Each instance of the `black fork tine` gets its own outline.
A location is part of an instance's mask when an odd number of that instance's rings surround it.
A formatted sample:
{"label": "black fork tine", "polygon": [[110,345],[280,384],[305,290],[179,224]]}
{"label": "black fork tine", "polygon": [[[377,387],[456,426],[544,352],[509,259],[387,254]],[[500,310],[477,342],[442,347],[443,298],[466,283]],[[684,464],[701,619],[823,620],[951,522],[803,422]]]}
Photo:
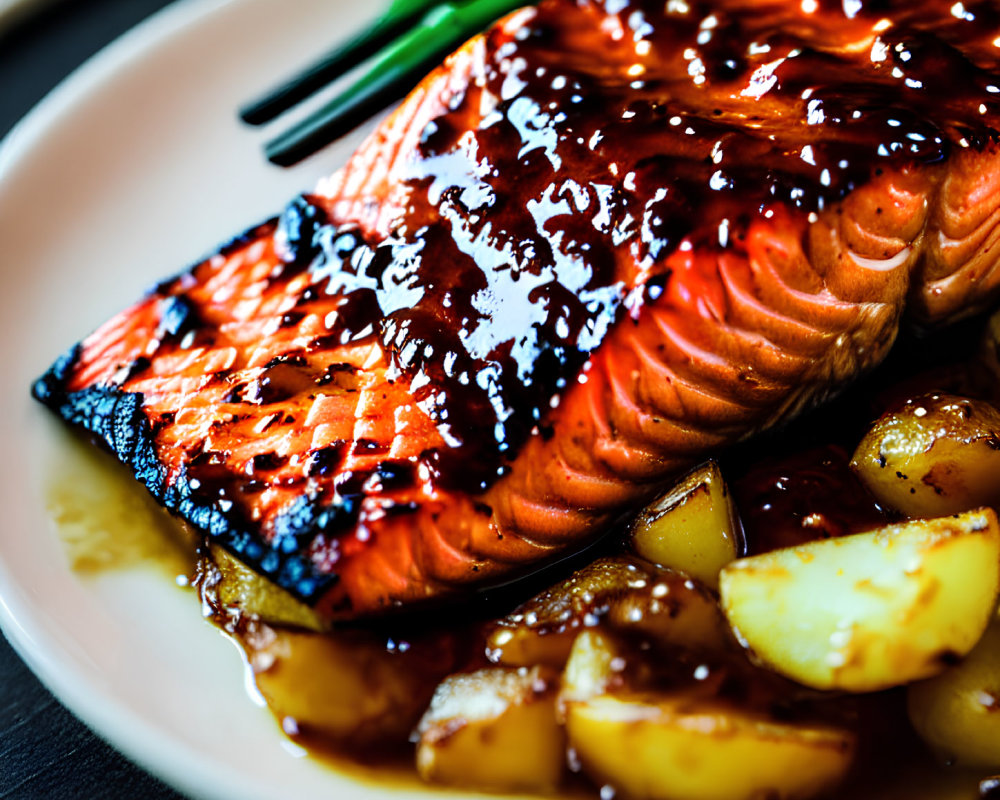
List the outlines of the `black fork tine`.
{"label": "black fork tine", "polygon": [[324,106],[290,129],[265,145],[265,153],[271,162],[281,166],[291,166],[350,130],[375,113],[402,96],[459,44],[480,31],[495,19],[523,4],[523,0],[472,0],[463,4],[446,3],[438,5],[425,14],[418,24],[379,52],[371,68],[352,85]]}
{"label": "black fork tine", "polygon": [[369,28],[342,45],[329,52],[316,62],[259,98],[242,107],[239,111],[240,118],[250,125],[260,125],[270,121],[329,84],[348,71],[376,53],[419,21],[422,15],[439,0],[396,0],[385,14]]}
{"label": "black fork tine", "polygon": [[[409,69],[393,69],[382,72],[358,91],[339,96],[319,111],[265,144],[264,148],[267,159],[278,166],[291,166],[312,154],[330,142],[344,135],[388,105],[404,96],[420,78]],[[453,48],[447,47],[429,52],[416,67],[422,74],[440,61]]]}

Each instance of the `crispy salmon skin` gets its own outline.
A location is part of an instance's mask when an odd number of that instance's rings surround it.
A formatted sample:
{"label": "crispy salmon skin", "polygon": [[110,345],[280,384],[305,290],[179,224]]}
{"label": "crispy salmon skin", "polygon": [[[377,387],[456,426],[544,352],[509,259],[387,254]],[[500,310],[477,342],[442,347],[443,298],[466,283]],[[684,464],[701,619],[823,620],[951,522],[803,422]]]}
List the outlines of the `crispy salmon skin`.
{"label": "crispy salmon skin", "polygon": [[1000,202],[998,12],[990,3],[966,3],[964,17],[943,2],[866,4],[545,0],[539,7],[517,11],[462,47],[422,82],[342,168],[285,209],[106,323],[65,356],[34,387],[37,397],[110,448],[167,508],[330,619],[352,618],[502,580],[590,542],[681,468],[822,400],[885,356],[906,313],[925,324],[946,321],[987,307],[996,296]]}

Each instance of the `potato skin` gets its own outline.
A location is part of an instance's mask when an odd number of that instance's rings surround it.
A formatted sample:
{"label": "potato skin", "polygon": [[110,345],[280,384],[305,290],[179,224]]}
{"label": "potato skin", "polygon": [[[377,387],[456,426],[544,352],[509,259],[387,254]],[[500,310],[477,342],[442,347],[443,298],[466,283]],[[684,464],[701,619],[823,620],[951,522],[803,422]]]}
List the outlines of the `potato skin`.
{"label": "potato skin", "polygon": [[986,401],[948,394],[930,394],[911,399],[884,415],[872,425],[854,453],[851,466],[880,503],[909,517],[938,517],[983,506],[1000,507],[1000,411]]}

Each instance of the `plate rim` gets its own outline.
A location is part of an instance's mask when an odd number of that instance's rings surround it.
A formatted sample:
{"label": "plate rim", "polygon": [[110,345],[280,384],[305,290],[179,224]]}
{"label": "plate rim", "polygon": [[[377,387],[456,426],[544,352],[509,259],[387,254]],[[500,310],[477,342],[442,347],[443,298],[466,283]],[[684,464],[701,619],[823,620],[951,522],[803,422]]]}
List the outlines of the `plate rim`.
{"label": "plate rim", "polygon": [[[30,615],[31,602],[6,560],[0,557],[0,629],[13,649],[50,693],[102,740],[173,789],[189,797],[222,800],[235,796],[260,797],[252,781],[215,762],[212,758],[157,726],[127,703],[88,684],[85,678],[58,661],[64,654],[57,642],[35,635],[22,621]],[[0,140],[0,186],[13,176],[48,132],[64,118],[70,116],[121,69],[150,49],[165,44],[211,15],[238,4],[241,0],[176,0],[148,16],[90,56],[68,74],[35,105]],[[219,780],[221,773],[227,774],[228,781]]]}

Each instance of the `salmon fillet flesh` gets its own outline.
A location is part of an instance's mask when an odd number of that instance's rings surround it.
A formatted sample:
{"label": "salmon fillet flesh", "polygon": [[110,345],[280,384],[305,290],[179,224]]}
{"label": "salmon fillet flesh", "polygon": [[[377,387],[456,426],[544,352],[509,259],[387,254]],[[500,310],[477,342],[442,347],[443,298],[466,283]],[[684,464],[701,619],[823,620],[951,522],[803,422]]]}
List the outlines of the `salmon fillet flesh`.
{"label": "salmon fillet flesh", "polygon": [[997,294],[1000,222],[1000,12],[989,3],[905,2],[750,2],[746,0],[547,0],[514,13],[462,47],[415,89],[338,172],[261,224],[116,316],[61,358],[34,386],[35,396],[108,447],[170,511],[329,619],[355,618],[509,579],[593,541],[679,470],[825,399],[886,355],[905,317],[930,325],[985,309]]}

